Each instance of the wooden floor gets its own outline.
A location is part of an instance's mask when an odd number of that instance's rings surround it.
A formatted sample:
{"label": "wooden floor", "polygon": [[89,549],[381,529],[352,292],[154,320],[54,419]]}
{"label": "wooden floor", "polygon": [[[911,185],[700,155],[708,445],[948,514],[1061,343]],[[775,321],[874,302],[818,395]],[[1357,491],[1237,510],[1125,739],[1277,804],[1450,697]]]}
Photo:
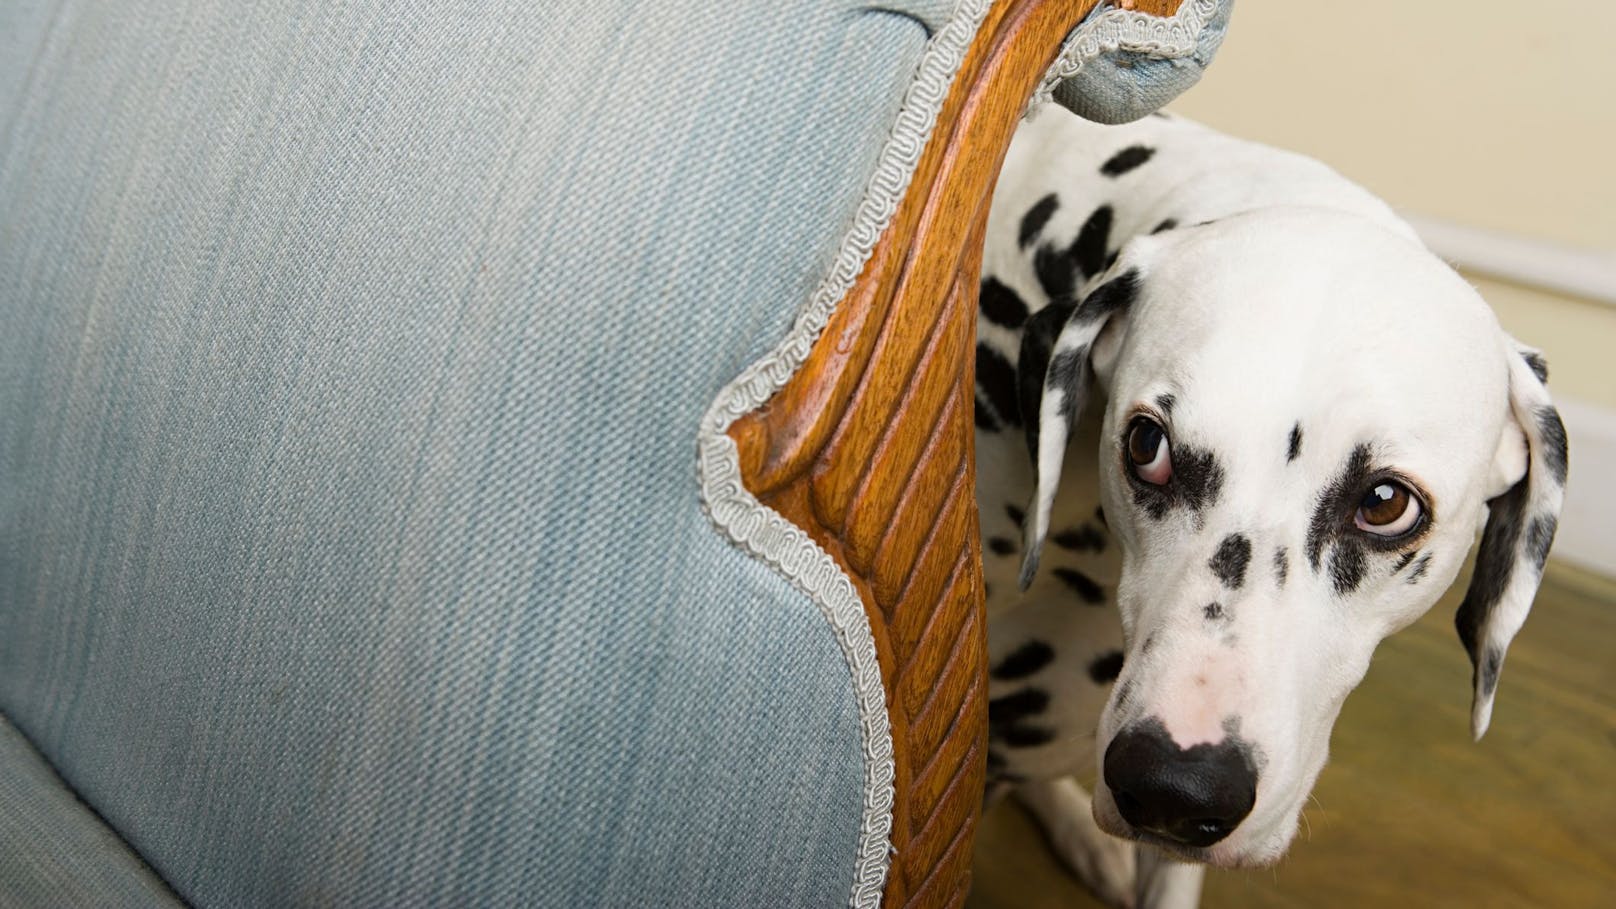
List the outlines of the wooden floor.
{"label": "wooden floor", "polygon": [[[1203,905],[1209,907],[1616,907],[1616,583],[1552,564],[1531,616],[1507,657],[1491,729],[1480,744],[1469,742],[1470,668],[1452,628],[1461,584],[1420,622],[1383,643],[1364,682],[1349,699],[1333,735],[1332,752],[1291,852],[1277,868],[1248,872],[1209,871]],[[979,830],[970,909],[1072,909],[1099,905],[1051,859],[1034,825],[1007,799],[987,814]]]}

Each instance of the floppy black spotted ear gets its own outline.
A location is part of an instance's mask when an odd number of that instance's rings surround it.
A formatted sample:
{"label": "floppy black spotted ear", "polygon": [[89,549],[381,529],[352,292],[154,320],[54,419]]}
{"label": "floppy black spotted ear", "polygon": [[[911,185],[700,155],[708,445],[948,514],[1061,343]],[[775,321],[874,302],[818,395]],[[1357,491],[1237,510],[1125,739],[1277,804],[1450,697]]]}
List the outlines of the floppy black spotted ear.
{"label": "floppy black spotted ear", "polygon": [[1041,548],[1048,531],[1052,507],[1071,430],[1086,401],[1092,378],[1090,355],[1102,331],[1129,307],[1139,291],[1139,269],[1117,266],[1097,281],[1092,290],[1077,303],[1055,302],[1030,318],[1024,328],[1018,362],[1018,399],[1037,482],[1023,524],[1023,561],[1019,579],[1022,589],[1027,589],[1036,573]]}
{"label": "floppy black spotted ear", "polygon": [[[1510,407],[1514,422],[1526,444],[1526,470],[1509,488],[1488,502],[1488,514],[1469,587],[1456,616],[1456,628],[1473,664],[1474,697],[1471,720],[1472,734],[1478,741],[1488,728],[1506,649],[1524,622],[1536,593],[1560,514],[1568,468],[1567,436],[1546,387],[1547,371],[1540,354],[1511,341],[1517,352],[1509,358]],[[1500,460],[1519,462],[1518,445],[1514,453],[1502,448]]]}

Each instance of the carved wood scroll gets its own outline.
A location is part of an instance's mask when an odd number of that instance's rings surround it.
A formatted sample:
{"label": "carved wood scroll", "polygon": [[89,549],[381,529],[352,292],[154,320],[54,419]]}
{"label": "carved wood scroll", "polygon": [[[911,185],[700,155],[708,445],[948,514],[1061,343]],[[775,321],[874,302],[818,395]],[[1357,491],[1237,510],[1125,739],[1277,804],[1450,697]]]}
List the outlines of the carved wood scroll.
{"label": "carved wood scroll", "polygon": [[974,334],[982,236],[994,181],[1021,111],[1067,36],[1097,0],[1003,0],[990,10],[957,75],[903,202],[854,287],[840,303],[804,366],[767,404],[731,425],[745,485],[757,498],[808,532],[852,577],[869,616],[888,699],[896,765],[891,867],[883,900],[886,907],[961,905],[969,889],[971,849],[984,784],[986,737],[986,644],[974,486],[973,425]]}

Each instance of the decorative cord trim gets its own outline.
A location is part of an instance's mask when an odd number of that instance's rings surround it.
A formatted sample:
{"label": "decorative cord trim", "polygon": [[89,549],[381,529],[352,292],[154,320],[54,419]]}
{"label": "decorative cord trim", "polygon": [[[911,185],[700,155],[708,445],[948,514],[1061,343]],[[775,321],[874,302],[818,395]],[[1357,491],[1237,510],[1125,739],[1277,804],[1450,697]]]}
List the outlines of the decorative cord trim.
{"label": "decorative cord trim", "polygon": [[1074,30],[1064,43],[1056,60],[1047,71],[1028,105],[1029,110],[1050,100],[1057,85],[1081,71],[1088,62],[1101,54],[1121,50],[1167,59],[1186,56],[1194,52],[1203,28],[1218,11],[1221,0],[1185,0],[1172,17],[1162,17],[1116,7],[1091,16]]}
{"label": "decorative cord trim", "polygon": [[962,0],[951,19],[930,40],[904,98],[892,131],[885,141],[848,233],[844,235],[834,264],[780,343],[725,386],[704,415],[698,435],[698,470],[702,506],[716,527],[736,544],[777,571],[816,603],[833,630],[849,666],[860,716],[865,791],[854,881],[848,903],[855,909],[876,909],[880,903],[890,860],[895,770],[890,724],[873,635],[854,583],[802,529],[758,501],[743,485],[737,447],[726,431],[735,420],[761,406],[799,370],[840,300],[847,295],[900,204],[954,78],[993,0]]}

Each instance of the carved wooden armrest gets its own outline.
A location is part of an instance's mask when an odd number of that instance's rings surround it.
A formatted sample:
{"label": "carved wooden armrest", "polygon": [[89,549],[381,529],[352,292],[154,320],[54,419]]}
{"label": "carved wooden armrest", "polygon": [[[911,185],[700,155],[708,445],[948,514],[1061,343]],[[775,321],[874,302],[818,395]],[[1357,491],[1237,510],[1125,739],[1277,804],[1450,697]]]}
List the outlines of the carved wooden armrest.
{"label": "carved wooden armrest", "polygon": [[[892,856],[884,906],[961,905],[969,888],[972,841],[983,793],[986,741],[986,636],[974,491],[973,410],[975,321],[982,240],[992,188],[1019,116],[1068,34],[1096,4],[1094,0],[1003,0],[991,8],[953,83],[903,202],[852,290],[840,302],[804,366],[766,405],[731,424],[745,486],[760,500],[805,530],[853,579],[870,621],[887,696],[895,756]],[[1178,0],[1136,0],[1135,9],[1167,16]]]}

